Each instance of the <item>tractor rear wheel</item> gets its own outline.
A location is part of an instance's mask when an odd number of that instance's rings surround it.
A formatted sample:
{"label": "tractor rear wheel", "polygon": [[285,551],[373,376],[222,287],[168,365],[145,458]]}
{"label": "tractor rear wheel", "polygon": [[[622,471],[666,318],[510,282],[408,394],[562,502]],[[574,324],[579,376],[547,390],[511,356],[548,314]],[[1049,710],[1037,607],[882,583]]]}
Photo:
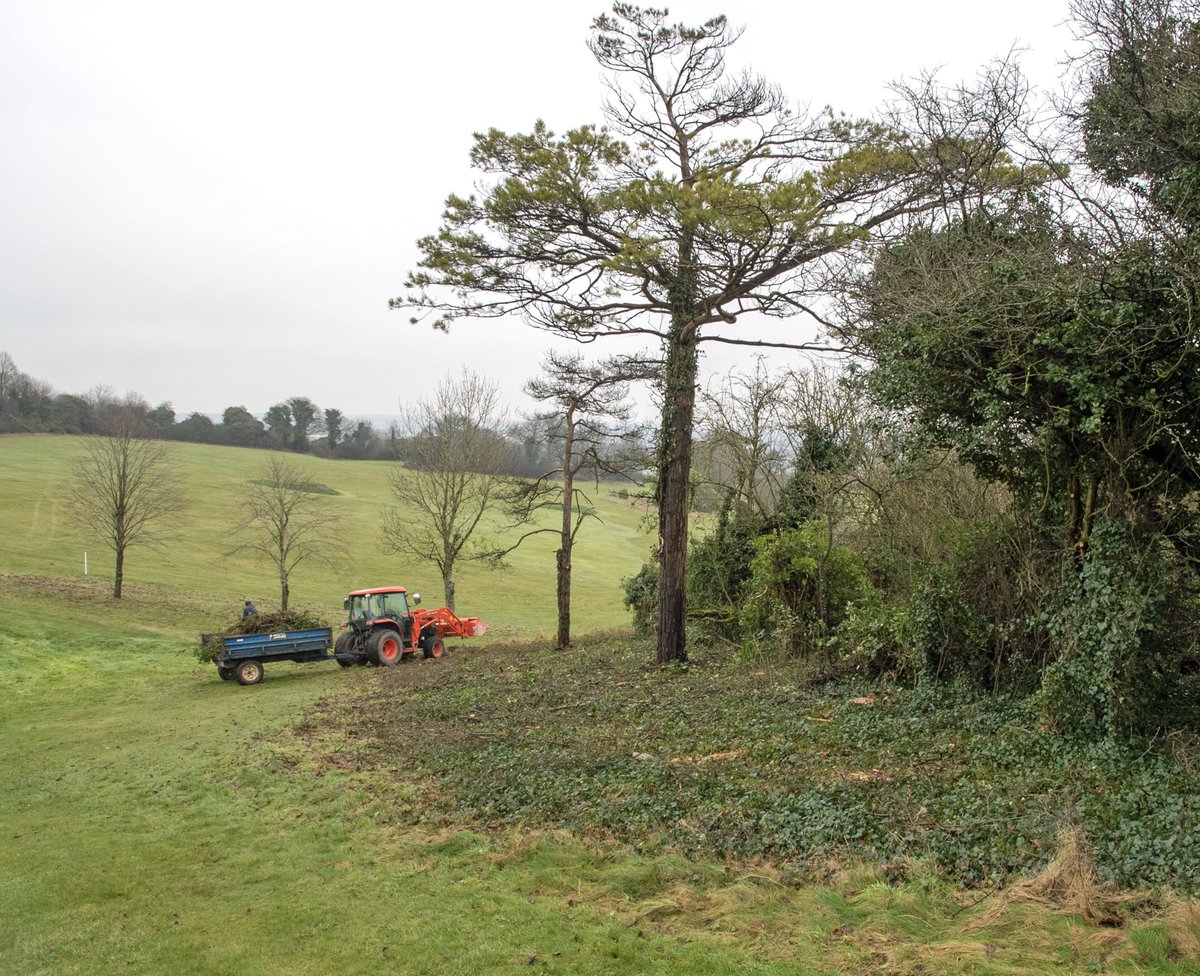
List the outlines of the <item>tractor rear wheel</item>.
{"label": "tractor rear wheel", "polygon": [[377,664],[381,666],[392,666],[400,661],[403,651],[401,640],[397,632],[387,629],[381,629],[372,634],[369,643],[370,657]]}
{"label": "tractor rear wheel", "polygon": [[240,685],[252,685],[263,681],[264,671],[262,663],[256,660],[247,660],[238,664],[235,670],[235,677]]}
{"label": "tractor rear wheel", "polygon": [[351,667],[355,663],[353,659],[348,656],[343,657],[338,655],[348,655],[354,638],[354,634],[348,631],[339,635],[335,642],[334,647],[335,659],[340,667],[345,668]]}

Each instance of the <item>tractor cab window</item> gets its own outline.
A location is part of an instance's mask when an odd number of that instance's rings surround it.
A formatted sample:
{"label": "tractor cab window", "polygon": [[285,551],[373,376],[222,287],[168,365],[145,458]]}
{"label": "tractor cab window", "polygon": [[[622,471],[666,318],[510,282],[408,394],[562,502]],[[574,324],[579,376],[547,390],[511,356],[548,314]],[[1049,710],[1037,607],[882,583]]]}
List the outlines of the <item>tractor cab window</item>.
{"label": "tractor cab window", "polygon": [[354,621],[366,621],[377,617],[377,598],[373,595],[352,596],[349,603],[349,620]]}
{"label": "tractor cab window", "polygon": [[349,618],[351,622],[373,620],[389,617],[398,621],[409,612],[405,593],[384,593],[353,596],[349,601]]}
{"label": "tractor cab window", "polygon": [[406,594],[402,593],[379,594],[380,604],[380,611],[379,616],[386,616],[399,620],[408,613]]}

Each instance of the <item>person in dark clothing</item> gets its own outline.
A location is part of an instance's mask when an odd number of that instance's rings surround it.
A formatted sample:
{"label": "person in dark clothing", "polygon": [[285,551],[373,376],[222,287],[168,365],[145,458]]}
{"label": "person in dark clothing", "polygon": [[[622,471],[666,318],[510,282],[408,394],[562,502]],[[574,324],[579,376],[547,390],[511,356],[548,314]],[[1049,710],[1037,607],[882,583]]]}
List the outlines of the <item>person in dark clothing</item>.
{"label": "person in dark clothing", "polygon": [[246,600],[244,606],[242,619],[245,620],[249,617],[257,615],[258,611],[251,601]]}

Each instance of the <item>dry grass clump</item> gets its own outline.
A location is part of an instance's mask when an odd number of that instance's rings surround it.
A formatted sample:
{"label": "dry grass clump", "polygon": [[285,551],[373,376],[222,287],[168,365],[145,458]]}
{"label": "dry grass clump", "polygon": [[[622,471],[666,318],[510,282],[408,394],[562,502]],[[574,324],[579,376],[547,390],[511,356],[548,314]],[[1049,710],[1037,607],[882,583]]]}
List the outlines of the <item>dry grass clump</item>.
{"label": "dry grass clump", "polygon": [[1072,826],[1059,830],[1057,854],[1039,874],[1018,881],[999,893],[984,912],[974,920],[976,926],[988,925],[997,921],[1009,906],[1020,904],[1040,906],[1057,914],[1078,916],[1090,924],[1118,927],[1124,924],[1125,918],[1119,907],[1135,897],[1119,895],[1109,886],[1100,881],[1083,832],[1080,828]]}
{"label": "dry grass clump", "polygon": [[1164,915],[1164,926],[1172,944],[1181,955],[1194,960],[1200,959],[1200,900],[1188,899],[1172,899]]}

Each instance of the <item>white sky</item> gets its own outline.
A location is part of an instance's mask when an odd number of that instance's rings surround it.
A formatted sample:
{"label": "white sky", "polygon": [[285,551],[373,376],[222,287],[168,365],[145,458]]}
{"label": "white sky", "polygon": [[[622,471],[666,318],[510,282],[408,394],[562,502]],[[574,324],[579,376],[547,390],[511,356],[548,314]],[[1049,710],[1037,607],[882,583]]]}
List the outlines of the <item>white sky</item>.
{"label": "white sky", "polygon": [[[507,4],[446,0],[413,8],[396,2],[276,0],[0,0],[0,344],[23,371],[72,394],[102,385],[173,403],[179,416],[241,404],[256,412],[295,394],[351,414],[392,414],[459,364],[495,378],[513,404],[551,338],[518,322],[461,322],[449,336],[409,324],[407,313],[386,309],[416,261],[416,238],[435,230],[445,195],[472,189],[468,157],[472,132],[492,127],[524,132],[540,117],[557,131],[600,119],[601,75],[585,46],[590,20],[606,9],[602,0],[533,0]],[[1069,40],[1066,0],[1011,0],[1003,5],[950,2],[767,3],[688,0],[670,5],[673,20],[694,23],[723,12],[747,30],[729,60],[757,70],[797,101],[866,114],[885,97],[888,81],[935,67],[946,82],[973,77],[979,65],[1018,46],[1028,76],[1052,87]],[[728,370],[734,352],[712,352],[708,369]]]}

